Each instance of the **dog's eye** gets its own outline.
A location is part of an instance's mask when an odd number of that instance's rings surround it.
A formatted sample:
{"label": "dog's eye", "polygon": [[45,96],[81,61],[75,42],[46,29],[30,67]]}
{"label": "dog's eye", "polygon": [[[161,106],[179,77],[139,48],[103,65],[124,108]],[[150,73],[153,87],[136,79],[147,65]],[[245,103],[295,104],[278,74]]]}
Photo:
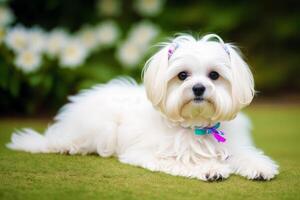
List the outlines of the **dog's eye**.
{"label": "dog's eye", "polygon": [[179,79],[183,81],[184,80],[188,77],[188,73],[185,71],[180,72],[178,75],[177,75]]}
{"label": "dog's eye", "polygon": [[211,71],[208,75],[208,77],[212,80],[216,80],[220,77],[219,73],[215,71]]}

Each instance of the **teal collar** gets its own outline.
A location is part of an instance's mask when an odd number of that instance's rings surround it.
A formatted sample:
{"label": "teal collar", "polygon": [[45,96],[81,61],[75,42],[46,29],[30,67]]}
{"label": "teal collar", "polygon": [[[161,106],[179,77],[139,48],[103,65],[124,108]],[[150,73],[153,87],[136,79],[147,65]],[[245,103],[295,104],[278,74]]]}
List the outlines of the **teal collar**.
{"label": "teal collar", "polygon": [[197,136],[203,135],[207,135],[212,134],[214,137],[218,142],[222,142],[222,143],[226,141],[227,140],[223,137],[224,133],[223,131],[217,129],[221,128],[220,127],[220,122],[219,122],[214,125],[215,126],[209,127],[197,127],[197,125],[194,129],[194,131],[195,135],[199,135]]}

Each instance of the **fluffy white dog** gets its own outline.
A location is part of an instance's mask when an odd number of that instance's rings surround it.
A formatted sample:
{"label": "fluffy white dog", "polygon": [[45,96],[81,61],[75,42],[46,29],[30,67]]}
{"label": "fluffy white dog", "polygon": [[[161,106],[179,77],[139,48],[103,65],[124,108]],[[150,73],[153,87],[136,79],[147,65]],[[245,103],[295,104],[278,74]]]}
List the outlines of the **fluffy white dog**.
{"label": "fluffy white dog", "polygon": [[147,62],[143,72],[144,86],[140,86],[130,79],[116,79],[105,85],[99,85],[70,98],[70,103],[65,106],[55,119],[55,123],[48,128],[43,136],[29,128],[13,134],[9,148],[34,153],[56,153],[83,154],[96,153],[103,157],[116,156],[121,162],[146,168],[152,171],[159,171],[174,175],[195,178],[207,181],[226,179],[232,173],[241,175],[249,179],[262,180],[271,180],[278,172],[278,167],[275,162],[254,147],[249,132],[251,127],[248,119],[243,114],[239,114],[240,110],[252,101],[254,94],[254,81],[250,70],[233,45],[224,43],[220,37],[214,34],[209,34],[197,40],[193,36],[185,35],[178,36],[168,43],[164,43],[159,51]]}

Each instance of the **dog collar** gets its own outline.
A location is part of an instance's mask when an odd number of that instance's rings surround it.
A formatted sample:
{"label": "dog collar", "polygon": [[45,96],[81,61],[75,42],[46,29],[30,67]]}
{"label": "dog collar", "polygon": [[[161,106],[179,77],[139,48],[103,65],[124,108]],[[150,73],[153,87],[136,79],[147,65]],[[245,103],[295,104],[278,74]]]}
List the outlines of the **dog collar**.
{"label": "dog collar", "polygon": [[217,129],[220,127],[220,122],[219,122],[214,125],[215,126],[209,127],[197,127],[197,125],[194,129],[195,136],[196,135],[205,135],[212,134],[216,140],[218,142],[222,142],[222,143],[226,141],[225,137],[223,137],[224,133],[223,131]]}

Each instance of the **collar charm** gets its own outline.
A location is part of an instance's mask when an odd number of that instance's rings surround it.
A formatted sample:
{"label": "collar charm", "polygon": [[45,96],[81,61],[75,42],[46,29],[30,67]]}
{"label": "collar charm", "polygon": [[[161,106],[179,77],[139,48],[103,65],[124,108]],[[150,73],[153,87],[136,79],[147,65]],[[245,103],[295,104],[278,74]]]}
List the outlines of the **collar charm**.
{"label": "collar charm", "polygon": [[205,127],[203,128],[199,127],[195,127],[194,130],[195,135],[201,135],[212,134],[218,143],[219,142],[224,143],[226,140],[224,136],[223,138],[224,132],[220,130],[217,129],[220,127],[220,122],[218,122],[218,123],[211,127]]}

